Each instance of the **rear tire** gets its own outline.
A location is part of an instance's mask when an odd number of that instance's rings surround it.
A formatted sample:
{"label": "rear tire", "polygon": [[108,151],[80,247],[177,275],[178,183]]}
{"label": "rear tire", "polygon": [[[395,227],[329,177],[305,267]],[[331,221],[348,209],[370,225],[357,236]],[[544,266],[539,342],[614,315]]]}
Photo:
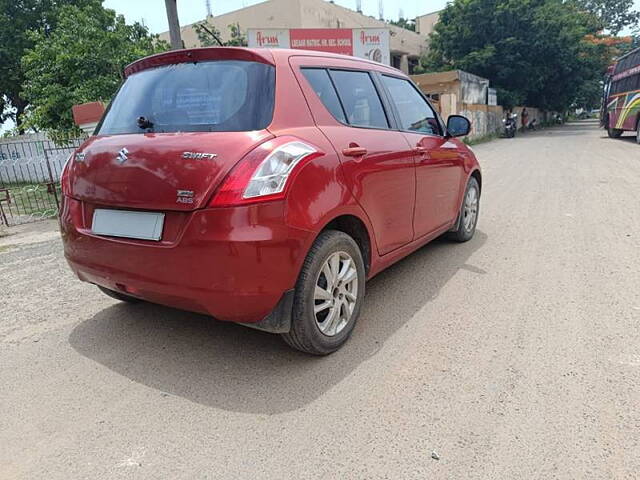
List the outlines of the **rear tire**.
{"label": "rear tire", "polygon": [[137,303],[141,301],[140,299],[108,289],[99,285],[98,287],[103,293],[112,298],[123,302],[132,303]]}
{"label": "rear tire", "polygon": [[480,189],[478,181],[474,177],[470,177],[465,191],[457,222],[457,230],[447,233],[448,238],[457,242],[465,242],[470,240],[474,235],[479,214]]}
{"label": "rear tire", "polygon": [[607,120],[607,133],[609,137],[609,138],[613,138],[615,139],[620,138],[623,132],[623,130],[610,127],[609,124],[609,117]]}
{"label": "rear tire", "polygon": [[311,248],[305,260],[295,288],[291,330],[282,336],[285,342],[293,348],[314,355],[327,355],[339,349],[350,337],[360,312],[363,301],[365,288],[365,269],[361,251],[353,238],[342,232],[328,229],[320,234]]}
{"label": "rear tire", "polygon": [[636,141],[639,145],[640,143],[640,118],[637,123],[636,130]]}

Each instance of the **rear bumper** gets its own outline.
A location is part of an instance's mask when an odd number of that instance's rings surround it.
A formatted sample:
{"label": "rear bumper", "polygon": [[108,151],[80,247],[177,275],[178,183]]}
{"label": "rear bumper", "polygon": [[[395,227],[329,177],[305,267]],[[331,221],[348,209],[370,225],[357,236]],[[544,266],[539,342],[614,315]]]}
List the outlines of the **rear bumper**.
{"label": "rear bumper", "polygon": [[246,323],[271,331],[286,331],[288,325],[285,318],[281,318],[290,302],[285,294],[293,289],[304,258],[313,238],[313,233],[287,226],[284,221],[284,204],[275,203],[228,208],[199,210],[176,217],[167,216],[166,234],[161,242],[142,241],[95,236],[91,233],[90,224],[93,206],[66,197],[60,218],[66,260],[81,280],[160,304],[208,314],[219,320]]}

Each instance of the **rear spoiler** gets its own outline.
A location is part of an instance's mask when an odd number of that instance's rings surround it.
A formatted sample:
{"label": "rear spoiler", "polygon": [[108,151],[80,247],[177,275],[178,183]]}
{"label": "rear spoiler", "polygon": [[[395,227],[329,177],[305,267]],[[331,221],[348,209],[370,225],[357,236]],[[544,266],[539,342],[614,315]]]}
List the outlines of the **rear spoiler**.
{"label": "rear spoiler", "polygon": [[276,65],[270,51],[266,49],[251,49],[239,47],[206,47],[201,48],[174,50],[142,58],[126,66],[124,70],[124,74],[125,78],[140,71],[165,65],[180,63],[191,63],[210,60],[233,60],[250,61],[262,63],[270,65]]}

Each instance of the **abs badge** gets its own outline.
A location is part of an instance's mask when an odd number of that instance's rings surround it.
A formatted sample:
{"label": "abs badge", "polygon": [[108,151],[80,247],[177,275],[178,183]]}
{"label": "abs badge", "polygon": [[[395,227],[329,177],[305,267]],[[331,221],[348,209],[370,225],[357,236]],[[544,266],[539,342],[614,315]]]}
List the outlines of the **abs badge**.
{"label": "abs badge", "polygon": [[177,190],[177,199],[176,203],[189,204],[193,204],[194,202],[194,192],[189,190]]}

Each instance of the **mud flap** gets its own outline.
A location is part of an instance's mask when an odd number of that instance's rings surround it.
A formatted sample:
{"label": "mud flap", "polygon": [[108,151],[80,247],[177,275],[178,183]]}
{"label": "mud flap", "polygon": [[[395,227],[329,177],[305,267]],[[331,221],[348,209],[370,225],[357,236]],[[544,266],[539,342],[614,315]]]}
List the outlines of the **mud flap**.
{"label": "mud flap", "polygon": [[258,322],[250,323],[239,323],[242,325],[252,328],[272,333],[288,333],[291,328],[291,321],[294,293],[293,289],[285,292],[274,309],[263,319]]}

